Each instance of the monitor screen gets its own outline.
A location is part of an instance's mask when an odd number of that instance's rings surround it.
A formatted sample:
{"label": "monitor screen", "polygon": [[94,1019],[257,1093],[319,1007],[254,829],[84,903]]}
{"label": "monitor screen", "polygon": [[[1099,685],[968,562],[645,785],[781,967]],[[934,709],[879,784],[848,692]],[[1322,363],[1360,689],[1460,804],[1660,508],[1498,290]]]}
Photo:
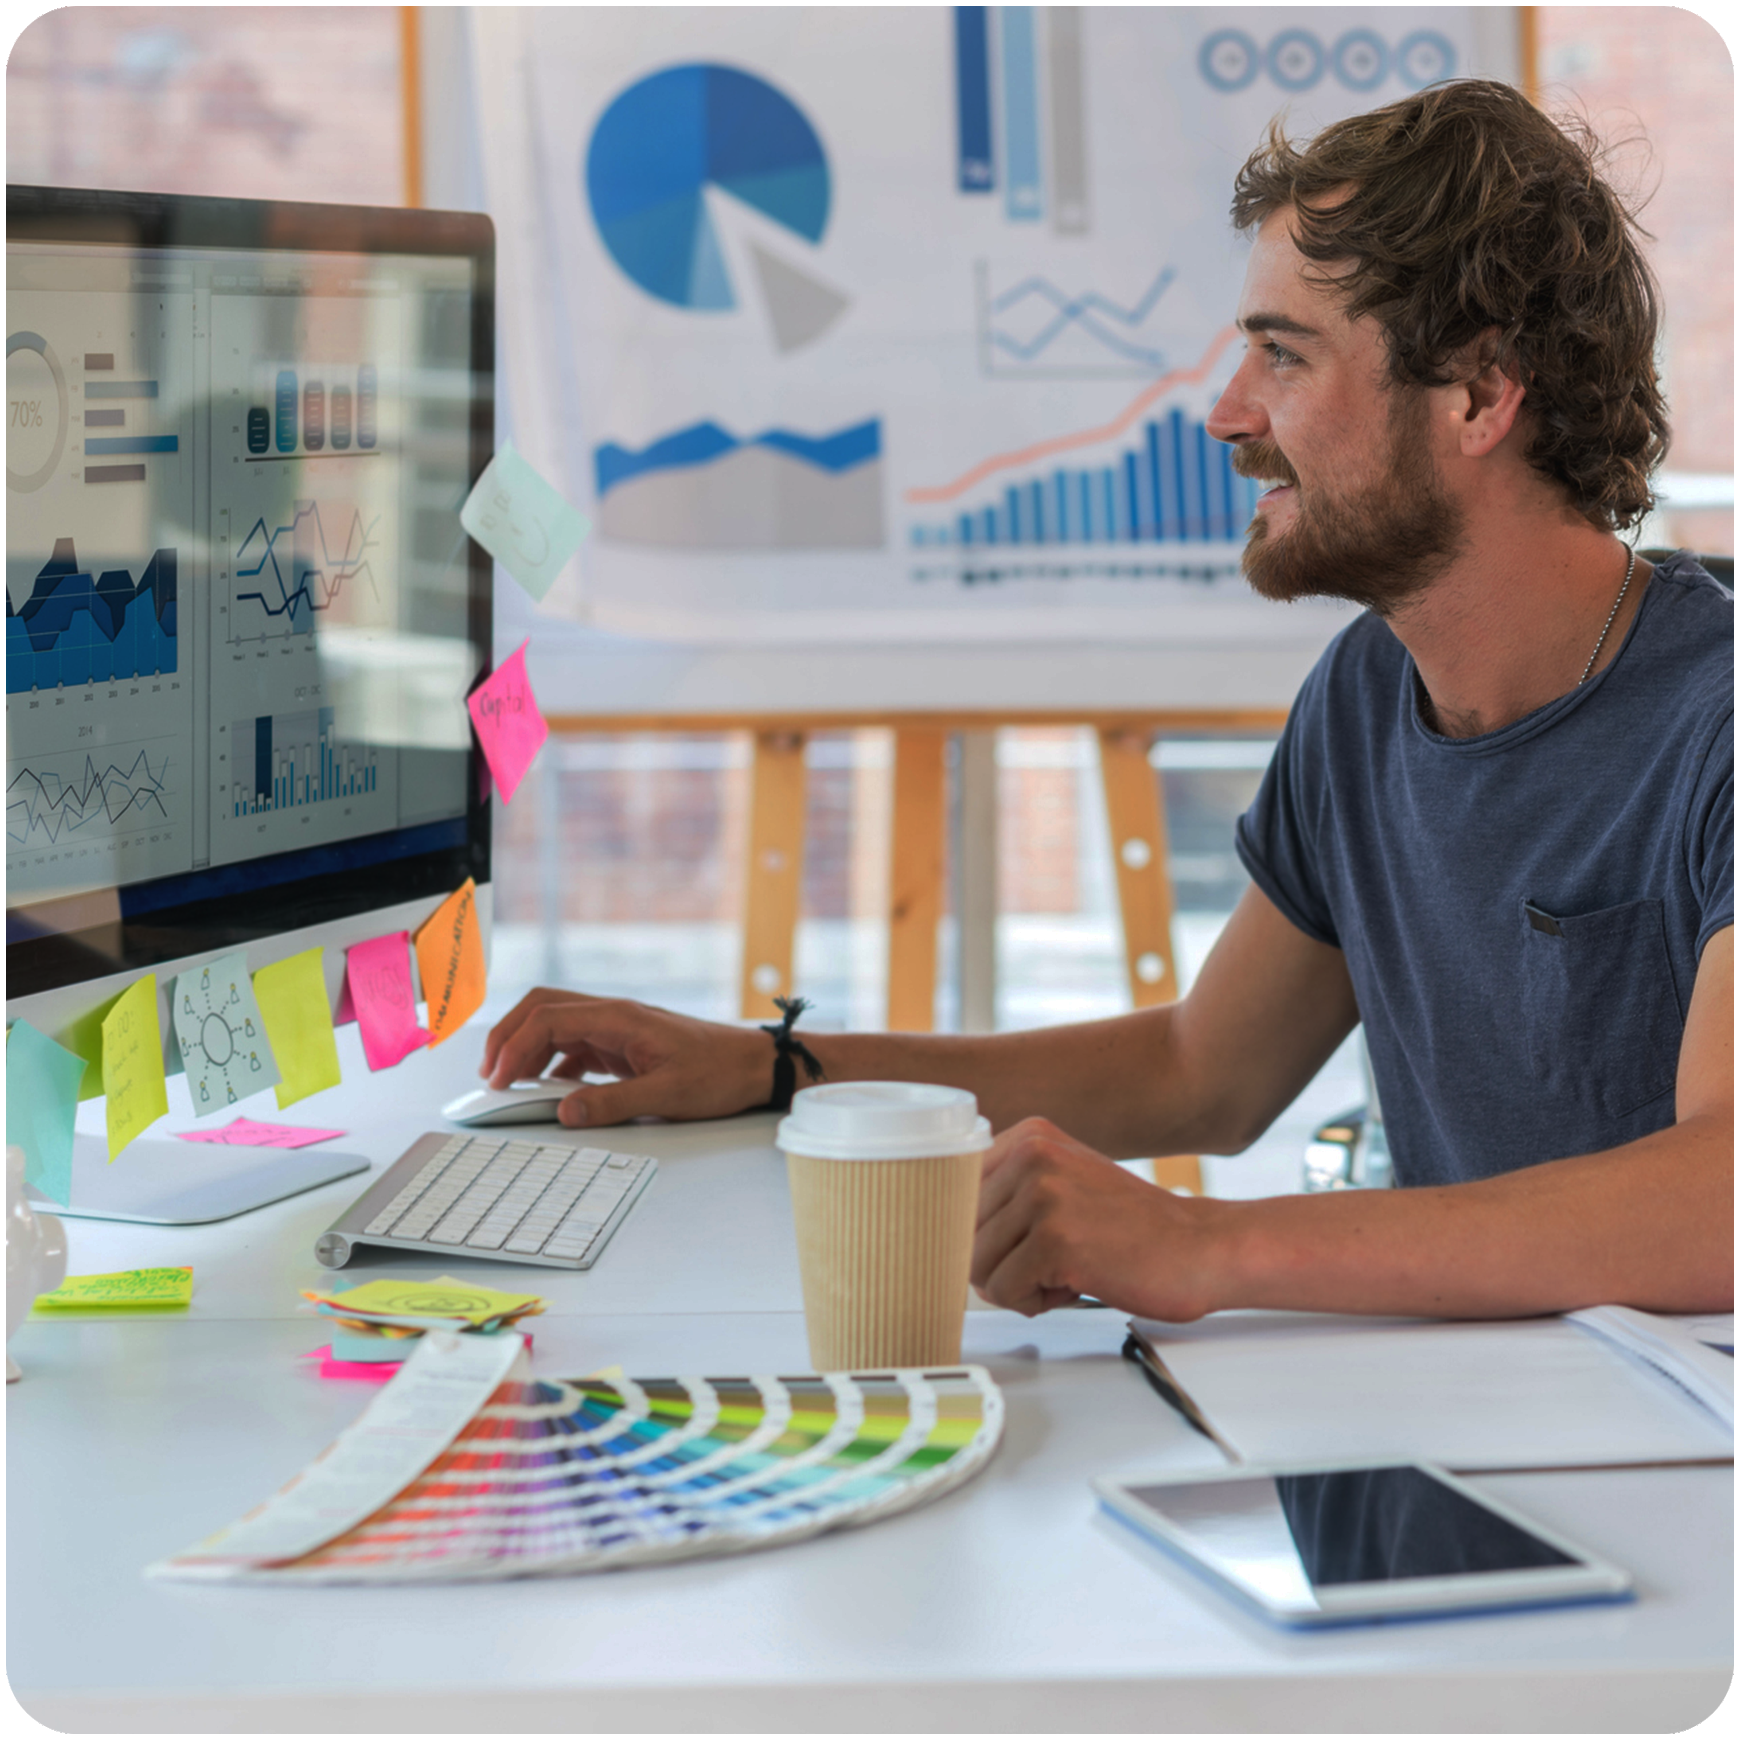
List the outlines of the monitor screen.
{"label": "monitor screen", "polygon": [[7,952],[9,1000],[447,892],[489,875],[488,807],[463,700],[490,662],[490,561],[462,530],[458,513],[493,446],[493,229],[483,216],[10,187],[7,194]]}

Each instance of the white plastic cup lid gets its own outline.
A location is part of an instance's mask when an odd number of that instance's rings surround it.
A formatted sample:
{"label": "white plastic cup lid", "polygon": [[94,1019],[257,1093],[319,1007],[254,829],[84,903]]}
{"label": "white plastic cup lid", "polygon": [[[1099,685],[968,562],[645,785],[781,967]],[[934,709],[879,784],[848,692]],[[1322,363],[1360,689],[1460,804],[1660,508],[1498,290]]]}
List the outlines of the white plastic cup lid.
{"label": "white plastic cup lid", "polygon": [[795,1093],[789,1113],[776,1128],[776,1144],[784,1151],[824,1160],[878,1160],[932,1157],[984,1151],[992,1142],[989,1121],[978,1115],[975,1096],[966,1090],[931,1084],[900,1082],[841,1082],[810,1087]]}

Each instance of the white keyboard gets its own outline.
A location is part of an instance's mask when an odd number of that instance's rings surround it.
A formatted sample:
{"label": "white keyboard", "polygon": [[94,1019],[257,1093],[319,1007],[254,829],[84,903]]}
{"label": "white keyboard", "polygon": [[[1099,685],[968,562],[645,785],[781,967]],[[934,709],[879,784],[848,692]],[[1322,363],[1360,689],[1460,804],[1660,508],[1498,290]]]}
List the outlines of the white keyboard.
{"label": "white keyboard", "polygon": [[344,1267],[359,1244],[576,1269],[590,1268],[657,1169],[653,1158],[518,1138],[507,1132],[423,1136],[316,1241],[315,1255],[328,1268]]}

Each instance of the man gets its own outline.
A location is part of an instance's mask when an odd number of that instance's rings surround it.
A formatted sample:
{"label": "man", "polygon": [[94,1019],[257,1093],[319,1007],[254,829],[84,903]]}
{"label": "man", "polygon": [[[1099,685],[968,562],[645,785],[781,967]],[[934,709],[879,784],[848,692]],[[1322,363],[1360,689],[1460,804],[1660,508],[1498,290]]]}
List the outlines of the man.
{"label": "man", "polygon": [[[1468,1316],[1521,1315],[1613,1301],[1673,1312],[1732,1308],[1732,598],[1685,556],[1650,569],[1615,534],[1643,517],[1668,430],[1654,371],[1656,298],[1630,216],[1599,174],[1591,152],[1506,86],[1465,80],[1328,128],[1301,153],[1274,131],[1239,174],[1233,217],[1255,236],[1238,315],[1248,350],[1209,419],[1244,474],[1272,481],[1250,531],[1246,576],[1267,597],[1342,596],[1368,606],[1308,677],[1237,844],[1254,881],[1185,999],[1108,1021],[998,1036],[816,1035],[808,1042],[830,1078],[932,1079],[971,1088],[999,1134],[982,1183],[972,1278],[989,1300],[1030,1314],[1087,1294],[1136,1313],[1180,1321],[1231,1305]],[[537,990],[490,1034],[483,1070],[499,1085],[544,1068],[617,1075],[562,1102],[566,1124],[720,1116],[767,1102],[773,1061],[766,1036],[628,1004]],[[1104,1157],[1241,1149],[1258,1136],[1363,1019],[1401,1189],[1251,1202],[1193,1201],[1146,1185]]]}

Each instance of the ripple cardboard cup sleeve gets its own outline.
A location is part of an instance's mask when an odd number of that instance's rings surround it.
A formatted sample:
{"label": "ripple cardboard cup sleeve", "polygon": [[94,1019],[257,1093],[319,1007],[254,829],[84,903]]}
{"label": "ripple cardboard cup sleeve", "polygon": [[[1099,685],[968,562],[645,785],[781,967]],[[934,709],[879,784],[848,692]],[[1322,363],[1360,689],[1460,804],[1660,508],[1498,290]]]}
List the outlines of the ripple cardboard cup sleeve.
{"label": "ripple cardboard cup sleeve", "polygon": [[849,1082],[800,1090],[775,1136],[787,1160],[811,1360],[816,1371],[954,1365],[960,1358],[982,1158],[991,1143],[991,1130],[968,1091],[918,1083]]}
{"label": "ripple cardboard cup sleeve", "polygon": [[479,479],[461,511],[462,526],[510,574],[533,599],[542,602],[558,574],[590,529],[588,520],[576,510],[517,453],[509,441],[504,441]]}

